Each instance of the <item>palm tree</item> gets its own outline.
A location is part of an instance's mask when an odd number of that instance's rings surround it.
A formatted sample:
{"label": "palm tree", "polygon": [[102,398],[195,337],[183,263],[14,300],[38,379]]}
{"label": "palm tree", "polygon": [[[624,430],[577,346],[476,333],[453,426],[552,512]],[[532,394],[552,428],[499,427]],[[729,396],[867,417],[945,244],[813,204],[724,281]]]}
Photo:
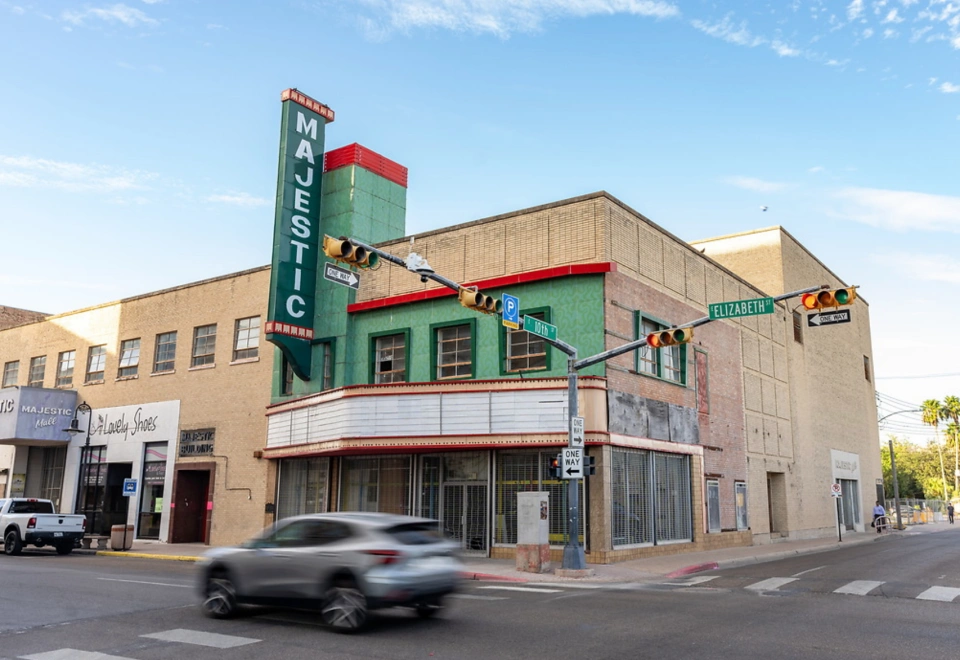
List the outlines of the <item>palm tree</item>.
{"label": "palm tree", "polygon": [[942,404],[937,399],[930,399],[924,401],[921,405],[922,420],[923,424],[932,426],[935,431],[936,442],[939,454],[945,501],[949,499],[947,495],[945,473],[942,451],[939,439],[939,423],[944,417]]}
{"label": "palm tree", "polygon": [[[951,424],[947,429],[949,433],[951,427],[957,427],[960,423],[960,399],[956,396],[950,395],[945,397],[942,404],[943,418],[951,420]],[[955,449],[955,497],[960,488],[960,437],[954,428],[953,436]]]}

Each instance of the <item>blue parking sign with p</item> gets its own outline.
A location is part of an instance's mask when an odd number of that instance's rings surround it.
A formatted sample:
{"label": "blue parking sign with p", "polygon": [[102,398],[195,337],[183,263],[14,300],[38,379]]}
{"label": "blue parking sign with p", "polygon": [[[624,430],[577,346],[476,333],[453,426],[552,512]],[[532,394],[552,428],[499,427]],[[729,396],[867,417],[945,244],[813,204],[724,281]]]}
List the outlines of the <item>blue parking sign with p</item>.
{"label": "blue parking sign with p", "polygon": [[502,324],[507,327],[514,329],[519,329],[520,322],[519,311],[520,307],[518,298],[509,294],[502,294]]}

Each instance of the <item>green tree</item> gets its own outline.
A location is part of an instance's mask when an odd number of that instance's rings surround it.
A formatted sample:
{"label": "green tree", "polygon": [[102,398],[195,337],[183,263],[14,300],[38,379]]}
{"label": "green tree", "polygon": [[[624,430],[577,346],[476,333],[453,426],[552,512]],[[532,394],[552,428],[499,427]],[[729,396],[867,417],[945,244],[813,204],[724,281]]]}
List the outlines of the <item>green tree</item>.
{"label": "green tree", "polygon": [[960,491],[960,445],[960,435],[955,431],[951,433],[951,426],[955,429],[960,425],[960,397],[949,395],[944,398],[942,405],[942,412],[944,420],[950,420],[951,424],[947,426],[948,439],[952,434],[955,457],[954,490],[954,498]]}
{"label": "green tree", "polygon": [[922,421],[925,425],[929,425],[933,427],[935,431],[936,443],[939,455],[941,472],[941,482],[943,485],[943,500],[949,499],[946,488],[946,479],[941,444],[939,438],[939,424],[944,418],[944,412],[942,404],[937,399],[930,399],[924,401],[921,405]]}

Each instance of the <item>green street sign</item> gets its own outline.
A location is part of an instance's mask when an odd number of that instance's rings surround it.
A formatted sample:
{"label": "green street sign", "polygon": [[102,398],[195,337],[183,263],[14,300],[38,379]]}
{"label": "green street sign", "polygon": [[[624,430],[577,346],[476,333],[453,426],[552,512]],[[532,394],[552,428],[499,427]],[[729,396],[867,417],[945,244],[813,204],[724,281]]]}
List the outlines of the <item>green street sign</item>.
{"label": "green street sign", "polygon": [[555,326],[530,316],[524,316],[522,330],[552,341],[557,341],[557,327]]}
{"label": "green street sign", "polygon": [[776,308],[772,297],[753,299],[716,303],[711,303],[708,307],[710,319],[714,320],[738,317],[768,314],[772,314]]}

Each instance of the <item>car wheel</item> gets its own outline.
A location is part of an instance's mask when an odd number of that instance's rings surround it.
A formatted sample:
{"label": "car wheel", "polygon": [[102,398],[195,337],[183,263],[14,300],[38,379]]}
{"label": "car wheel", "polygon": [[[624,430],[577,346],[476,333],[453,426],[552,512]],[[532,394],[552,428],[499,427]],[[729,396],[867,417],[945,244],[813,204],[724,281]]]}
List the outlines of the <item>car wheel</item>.
{"label": "car wheel", "polygon": [[20,555],[22,550],[22,543],[19,534],[16,530],[12,530],[7,533],[4,539],[4,551],[6,555],[11,556]]}
{"label": "car wheel", "polygon": [[444,607],[443,601],[441,597],[437,597],[417,603],[415,607],[416,614],[422,619],[426,619],[431,618],[443,611]]}
{"label": "car wheel", "polygon": [[60,543],[55,546],[58,555],[67,555],[71,553],[73,549],[73,542],[68,543],[64,542],[65,543]]}
{"label": "car wheel", "polygon": [[205,598],[202,604],[203,611],[208,617],[216,619],[224,619],[235,616],[237,609],[236,591],[230,580],[224,576],[208,579]]}
{"label": "car wheel", "polygon": [[326,625],[338,632],[349,633],[358,631],[365,625],[367,618],[367,602],[363,593],[352,582],[339,584],[330,588],[325,594],[321,611],[321,618]]}

